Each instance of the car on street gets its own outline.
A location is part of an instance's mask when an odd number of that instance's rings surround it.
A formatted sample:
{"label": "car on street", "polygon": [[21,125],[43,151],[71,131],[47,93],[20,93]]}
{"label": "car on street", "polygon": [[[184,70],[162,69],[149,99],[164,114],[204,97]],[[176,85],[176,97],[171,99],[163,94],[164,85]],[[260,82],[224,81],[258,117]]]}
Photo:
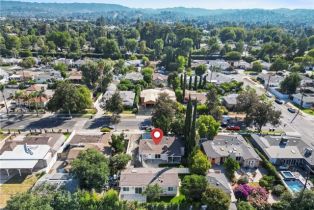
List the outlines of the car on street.
{"label": "car on street", "polygon": [[288,108],[288,111],[291,113],[296,113],[297,110],[294,108],[290,108],[292,107]]}
{"label": "car on street", "polygon": [[238,131],[241,130],[240,126],[236,126],[232,125],[234,126],[227,126],[226,130],[234,131]]}
{"label": "car on street", "polygon": [[284,101],[277,98],[276,97],[275,102],[278,104],[284,104]]}
{"label": "car on street", "polygon": [[273,96],[271,93],[267,92],[266,95],[267,97],[272,98]]}

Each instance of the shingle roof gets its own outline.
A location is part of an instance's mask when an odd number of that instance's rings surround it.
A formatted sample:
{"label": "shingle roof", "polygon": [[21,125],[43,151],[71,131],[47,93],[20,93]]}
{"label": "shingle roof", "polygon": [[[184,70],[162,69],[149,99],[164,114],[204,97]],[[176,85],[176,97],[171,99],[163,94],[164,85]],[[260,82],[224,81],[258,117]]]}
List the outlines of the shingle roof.
{"label": "shingle roof", "polygon": [[313,152],[309,154],[309,151],[314,149],[313,145],[309,145],[305,143],[302,139],[298,137],[284,136],[259,136],[255,134],[251,135],[253,141],[261,148],[268,157],[268,158],[285,159],[303,159],[307,161],[310,165],[314,165],[314,156]]}
{"label": "shingle roof", "polygon": [[178,187],[179,185],[179,179],[177,170],[174,168],[130,168],[122,171],[120,177],[120,187],[127,186],[146,186],[150,184],[157,184],[162,187],[172,186],[174,187]]}
{"label": "shingle roof", "polygon": [[160,143],[159,144],[155,144],[152,139],[141,139],[139,145],[139,154],[168,154],[168,156],[181,156],[183,155],[181,149],[182,148],[184,148],[184,144],[183,140],[175,137],[170,137],[164,136]]}
{"label": "shingle roof", "polygon": [[256,159],[260,160],[260,157],[258,155],[250,145],[245,141],[241,135],[235,134],[227,135],[229,134],[220,134],[215,137],[213,141],[206,141],[202,143],[202,146],[204,151],[208,157],[215,158],[226,157],[230,155],[231,154],[242,157],[244,160],[251,159]]}
{"label": "shingle roof", "polygon": [[237,100],[238,94],[230,94],[228,95],[223,97],[223,99],[227,104],[231,105],[235,105],[237,104]]}

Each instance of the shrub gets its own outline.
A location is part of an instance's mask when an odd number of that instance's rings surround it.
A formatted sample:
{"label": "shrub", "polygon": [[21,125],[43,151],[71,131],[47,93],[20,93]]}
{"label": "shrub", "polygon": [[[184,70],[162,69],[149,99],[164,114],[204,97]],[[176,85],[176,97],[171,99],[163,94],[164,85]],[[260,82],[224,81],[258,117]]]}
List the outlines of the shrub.
{"label": "shrub", "polygon": [[247,176],[242,176],[242,178],[241,176],[237,182],[239,184],[247,184],[249,181]]}
{"label": "shrub", "polygon": [[273,176],[263,176],[261,180],[259,181],[259,185],[266,188],[268,190],[270,190],[273,185],[273,183],[275,179],[275,177]]}
{"label": "shrub", "polygon": [[247,200],[248,197],[252,189],[249,185],[245,184],[240,184],[242,185],[237,186],[234,190],[235,197],[240,200]]}
{"label": "shrub", "polygon": [[277,184],[279,185],[275,185],[272,190],[272,194],[276,195],[277,196],[281,196],[285,191],[285,187],[283,185]]}
{"label": "shrub", "polygon": [[110,132],[111,130],[112,129],[108,128],[104,127],[106,128],[101,128],[100,131],[106,133]]}

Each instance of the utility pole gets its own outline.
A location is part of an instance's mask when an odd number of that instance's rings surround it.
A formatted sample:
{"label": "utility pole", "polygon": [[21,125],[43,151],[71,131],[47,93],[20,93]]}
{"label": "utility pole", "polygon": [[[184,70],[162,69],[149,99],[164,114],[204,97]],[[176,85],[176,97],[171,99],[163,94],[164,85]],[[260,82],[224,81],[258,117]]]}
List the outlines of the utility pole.
{"label": "utility pole", "polygon": [[[300,90],[301,95],[301,99],[300,104],[301,107],[300,108],[304,107],[303,106],[303,102],[304,92],[302,88],[302,86]],[[293,119],[292,119],[290,123],[292,123],[299,114],[300,113],[300,109],[299,108],[296,114]]]}
{"label": "utility pole", "polygon": [[266,88],[265,93],[267,93],[269,87],[269,83],[272,76],[273,76],[270,72],[268,79]]}

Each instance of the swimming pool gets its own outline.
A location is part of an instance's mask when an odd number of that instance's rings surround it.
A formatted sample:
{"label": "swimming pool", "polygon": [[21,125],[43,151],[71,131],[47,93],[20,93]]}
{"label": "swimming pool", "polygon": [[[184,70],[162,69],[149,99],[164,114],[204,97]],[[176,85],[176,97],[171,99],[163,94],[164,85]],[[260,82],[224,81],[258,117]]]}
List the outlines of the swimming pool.
{"label": "swimming pool", "polygon": [[290,178],[291,179],[296,177],[291,173],[293,172],[290,171],[281,171],[281,174],[285,177],[283,178],[289,179]]}
{"label": "swimming pool", "polygon": [[295,193],[296,193],[300,192],[303,188],[304,187],[303,183],[299,180],[298,179],[294,179],[292,180],[284,180],[284,181],[290,189],[291,190]]}

